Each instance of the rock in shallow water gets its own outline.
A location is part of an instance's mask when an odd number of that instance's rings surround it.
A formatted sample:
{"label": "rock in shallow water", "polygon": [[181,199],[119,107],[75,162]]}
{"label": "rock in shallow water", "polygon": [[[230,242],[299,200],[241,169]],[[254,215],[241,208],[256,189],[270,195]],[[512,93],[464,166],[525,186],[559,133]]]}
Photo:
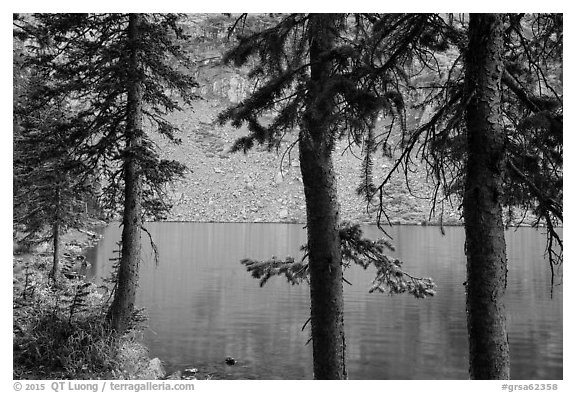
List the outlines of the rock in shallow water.
{"label": "rock in shallow water", "polygon": [[158,357],[150,360],[147,368],[144,372],[138,379],[154,380],[163,378],[165,375],[165,371],[161,361]]}

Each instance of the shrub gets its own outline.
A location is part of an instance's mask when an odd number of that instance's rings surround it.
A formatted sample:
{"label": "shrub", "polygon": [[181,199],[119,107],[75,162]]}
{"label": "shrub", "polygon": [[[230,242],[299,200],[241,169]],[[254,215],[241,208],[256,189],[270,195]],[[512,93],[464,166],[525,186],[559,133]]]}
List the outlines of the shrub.
{"label": "shrub", "polygon": [[55,379],[65,378],[78,379],[130,379],[133,375],[125,369],[136,369],[140,366],[127,367],[126,362],[132,361],[146,363],[145,356],[141,355],[136,359],[127,359],[127,355],[120,353],[132,345],[136,346],[134,331],[124,336],[117,336],[108,326],[105,316],[108,306],[109,295],[105,288],[77,279],[68,280],[63,279],[55,286],[48,280],[46,272],[38,269],[38,265],[43,263],[43,257],[37,257],[35,262],[22,271],[23,275],[15,280],[14,291],[13,368],[14,378]]}

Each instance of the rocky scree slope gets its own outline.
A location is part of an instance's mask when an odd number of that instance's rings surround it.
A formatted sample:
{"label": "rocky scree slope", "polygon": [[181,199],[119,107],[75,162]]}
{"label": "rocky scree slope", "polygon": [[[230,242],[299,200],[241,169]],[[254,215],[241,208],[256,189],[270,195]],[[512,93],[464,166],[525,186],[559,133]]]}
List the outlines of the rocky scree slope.
{"label": "rocky scree slope", "polygon": [[[181,144],[177,145],[160,138],[156,139],[161,156],[183,162],[189,169],[185,179],[170,186],[170,197],[174,206],[167,220],[180,221],[223,222],[304,222],[306,212],[302,180],[299,166],[297,146],[293,144],[297,134],[289,135],[278,150],[269,151],[263,146],[257,146],[247,153],[230,153],[230,149],[236,139],[247,133],[247,129],[236,129],[229,125],[219,126],[214,123],[218,113],[227,106],[227,100],[213,97],[197,101],[190,107],[170,115],[170,120],[181,129]],[[386,212],[393,223],[424,223],[430,219],[432,187],[427,183],[425,169],[419,168],[411,177],[409,191],[402,174],[396,174],[386,189],[385,203]],[[334,155],[337,174],[338,193],[342,219],[369,223],[376,221],[375,206],[368,206],[365,200],[355,192],[360,182],[361,170],[360,147],[350,147],[345,139],[337,144]],[[379,157],[374,163],[374,175],[376,183],[386,174],[392,162],[383,157]],[[448,206],[444,212],[444,222],[458,222],[460,216],[455,207]]]}

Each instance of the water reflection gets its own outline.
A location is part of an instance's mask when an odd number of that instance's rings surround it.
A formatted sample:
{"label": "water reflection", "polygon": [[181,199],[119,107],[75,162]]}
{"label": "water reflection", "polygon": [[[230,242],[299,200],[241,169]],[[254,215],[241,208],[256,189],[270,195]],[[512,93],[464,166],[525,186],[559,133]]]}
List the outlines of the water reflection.
{"label": "water reflection", "polygon": [[[259,259],[300,255],[300,247],[305,241],[305,230],[298,224],[153,223],[148,226],[160,252],[160,262],[156,267],[149,245],[144,248],[138,302],[147,309],[149,317],[146,340],[153,356],[158,356],[173,367],[195,366],[228,378],[297,379],[312,378],[311,345],[305,345],[311,333],[302,327],[309,315],[309,295],[307,286],[293,286],[280,279],[271,279],[262,289],[238,261],[245,257]],[[468,379],[464,287],[465,276],[464,233],[463,228],[446,228],[446,236],[442,236],[437,228],[404,226],[391,228],[397,257],[405,261],[405,268],[414,274],[433,277],[439,288],[437,296],[422,301],[405,296],[387,296],[367,293],[375,272],[355,268],[345,271],[345,277],[353,286],[345,285],[345,321],[349,377],[355,379]],[[512,379],[562,379],[562,286],[555,288],[554,297],[550,298],[550,272],[544,257],[545,236],[532,229],[524,228],[507,234],[509,269],[507,300],[508,324],[512,358]],[[89,273],[95,278],[107,275],[120,230],[115,224],[105,229],[103,240],[89,257],[94,262]],[[227,367],[223,361],[227,355],[239,360],[237,366]],[[366,234],[372,238],[380,235],[376,227],[367,227]]]}

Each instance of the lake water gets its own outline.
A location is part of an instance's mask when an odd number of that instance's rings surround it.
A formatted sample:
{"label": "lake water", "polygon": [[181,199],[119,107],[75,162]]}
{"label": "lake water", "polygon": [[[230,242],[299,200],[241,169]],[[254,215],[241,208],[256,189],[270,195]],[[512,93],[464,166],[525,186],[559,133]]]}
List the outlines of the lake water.
{"label": "lake water", "polygon": [[[297,257],[306,237],[302,224],[224,223],[149,223],[148,228],[159,249],[160,261],[156,266],[145,234],[137,305],[146,308],[149,317],[145,340],[152,357],[158,357],[167,363],[169,370],[195,367],[218,378],[312,379],[312,344],[305,345],[310,335],[309,326],[301,330],[309,315],[309,289],[307,285],[293,286],[281,278],[272,278],[262,289],[239,262],[243,258],[266,259],[274,255],[280,258],[290,255]],[[390,296],[368,292],[375,271],[353,267],[344,273],[353,286],[345,285],[345,322],[349,379],[468,379],[468,350],[465,315],[465,275],[464,232],[462,227],[447,227],[443,237],[437,227],[401,226],[389,229],[396,247],[395,255],[403,261],[406,270],[416,275],[432,277],[438,285],[437,295],[427,299],[415,299],[405,295]],[[507,296],[508,331],[511,350],[511,375],[513,379],[563,379],[562,285],[556,285],[551,292],[549,266],[544,256],[545,236],[542,229],[522,228],[506,232],[509,269]],[[104,237],[88,256],[92,264],[87,276],[96,279],[107,276],[121,231],[116,223],[103,230]],[[380,236],[377,227],[367,226],[364,233],[372,239]],[[226,366],[223,361],[229,355],[239,362],[234,366]]]}

